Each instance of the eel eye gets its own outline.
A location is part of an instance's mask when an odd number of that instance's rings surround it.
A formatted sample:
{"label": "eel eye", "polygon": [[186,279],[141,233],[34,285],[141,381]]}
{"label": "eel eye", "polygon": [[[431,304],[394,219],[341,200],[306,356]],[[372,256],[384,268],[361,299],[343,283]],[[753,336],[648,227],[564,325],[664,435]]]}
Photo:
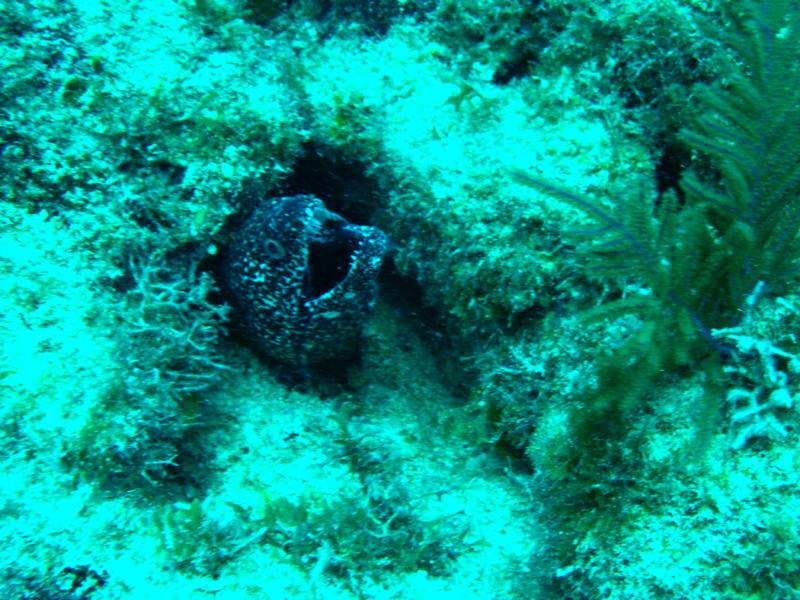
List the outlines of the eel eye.
{"label": "eel eye", "polygon": [[264,250],[268,257],[274,260],[278,260],[284,258],[286,254],[286,252],[282,245],[273,239],[269,239],[265,241]]}

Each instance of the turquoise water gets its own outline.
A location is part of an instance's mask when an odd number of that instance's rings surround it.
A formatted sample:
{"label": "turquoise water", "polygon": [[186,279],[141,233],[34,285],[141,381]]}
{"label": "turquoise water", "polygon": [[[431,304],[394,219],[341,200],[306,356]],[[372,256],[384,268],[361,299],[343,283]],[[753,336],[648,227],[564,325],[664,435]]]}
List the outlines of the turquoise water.
{"label": "turquoise water", "polygon": [[308,0],[42,1],[0,2],[0,282],[0,327],[0,598],[508,599],[521,598],[798,598],[798,332],[800,305],[797,288],[800,109],[797,87],[798,2],[427,0]]}

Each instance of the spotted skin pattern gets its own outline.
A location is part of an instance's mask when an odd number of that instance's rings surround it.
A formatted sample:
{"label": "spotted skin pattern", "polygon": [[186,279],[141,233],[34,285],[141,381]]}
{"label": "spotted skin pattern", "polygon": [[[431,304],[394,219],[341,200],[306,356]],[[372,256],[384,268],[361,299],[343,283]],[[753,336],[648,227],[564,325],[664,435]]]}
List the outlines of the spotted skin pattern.
{"label": "spotted skin pattern", "polygon": [[349,354],[357,342],[364,319],[375,306],[378,291],[377,278],[389,242],[385,234],[377,228],[351,224],[340,216],[326,209],[321,200],[309,194],[265,199],[242,224],[229,250],[225,264],[226,287],[238,313],[242,327],[257,349],[270,357],[288,364],[302,366]]}

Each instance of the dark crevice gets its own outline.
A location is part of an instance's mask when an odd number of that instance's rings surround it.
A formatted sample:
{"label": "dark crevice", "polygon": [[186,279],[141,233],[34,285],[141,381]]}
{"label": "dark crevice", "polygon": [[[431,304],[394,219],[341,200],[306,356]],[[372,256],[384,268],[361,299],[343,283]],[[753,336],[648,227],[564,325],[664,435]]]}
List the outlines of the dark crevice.
{"label": "dark crevice", "polygon": [[329,210],[340,215],[352,224],[365,225],[371,223],[375,208],[382,202],[382,195],[374,179],[367,174],[367,165],[362,162],[333,159],[321,152],[314,143],[305,144],[303,156],[296,163],[292,175],[279,187],[277,195],[311,194],[321,199]]}

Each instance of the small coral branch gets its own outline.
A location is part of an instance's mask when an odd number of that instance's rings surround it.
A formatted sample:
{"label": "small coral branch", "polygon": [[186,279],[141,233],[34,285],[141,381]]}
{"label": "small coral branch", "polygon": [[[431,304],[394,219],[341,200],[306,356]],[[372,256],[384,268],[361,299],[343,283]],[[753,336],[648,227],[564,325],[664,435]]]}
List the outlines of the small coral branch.
{"label": "small coral branch", "polygon": [[228,306],[211,304],[207,298],[213,287],[212,278],[206,273],[198,274],[195,266],[189,266],[184,275],[174,273],[161,261],[151,259],[147,262],[131,261],[130,270],[136,286],[126,293],[122,315],[125,325],[120,333],[118,349],[130,366],[131,384],[138,392],[144,389],[175,399],[184,394],[203,391],[215,383],[224,367],[216,352],[216,343],[228,313]]}
{"label": "small coral branch", "polygon": [[208,296],[214,290],[212,278],[190,261],[183,266],[176,266],[157,254],[129,262],[128,277],[119,283],[124,289],[116,302],[111,303],[109,310],[116,320],[115,355],[120,374],[118,384],[111,389],[106,401],[96,407],[91,418],[81,432],[81,445],[72,452],[82,469],[106,482],[125,481],[133,478],[155,484],[181,478],[178,474],[192,459],[192,447],[187,432],[203,424],[205,394],[219,381],[226,368],[217,352],[217,341],[223,331],[228,307],[210,302]]}
{"label": "small coral branch", "polygon": [[[800,400],[796,379],[800,371],[800,357],[777,346],[774,341],[764,338],[757,329],[759,323],[755,310],[765,284],[760,281],[745,303],[745,316],[738,327],[712,330],[712,335],[732,348],[731,363],[723,368],[736,384],[727,393],[725,398],[730,408],[731,447],[737,450],[743,448],[753,438],[781,439],[789,433],[781,417]],[[796,309],[784,301],[782,305],[798,315]]]}

